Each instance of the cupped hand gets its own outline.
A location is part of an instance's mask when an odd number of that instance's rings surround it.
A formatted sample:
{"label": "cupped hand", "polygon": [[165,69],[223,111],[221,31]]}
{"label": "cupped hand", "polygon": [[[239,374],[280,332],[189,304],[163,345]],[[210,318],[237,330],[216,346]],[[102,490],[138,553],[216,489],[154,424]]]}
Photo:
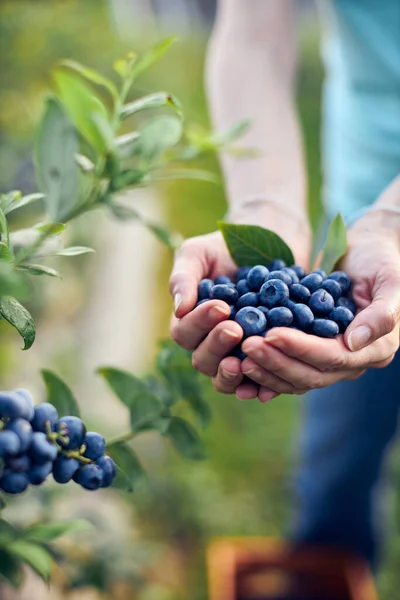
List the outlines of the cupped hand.
{"label": "cupped hand", "polygon": [[393,359],[399,345],[400,291],[400,256],[398,239],[384,231],[378,231],[358,225],[349,234],[350,243],[349,250],[341,266],[354,281],[353,296],[360,310],[344,335],[333,339],[323,339],[286,328],[271,329],[265,338],[251,337],[243,343],[243,350],[249,357],[242,362],[242,372],[259,385],[244,383],[237,388],[237,395],[243,399],[258,397],[263,403],[282,393],[301,394],[309,390],[331,385],[341,380],[358,378],[367,368],[381,368],[387,366]]}

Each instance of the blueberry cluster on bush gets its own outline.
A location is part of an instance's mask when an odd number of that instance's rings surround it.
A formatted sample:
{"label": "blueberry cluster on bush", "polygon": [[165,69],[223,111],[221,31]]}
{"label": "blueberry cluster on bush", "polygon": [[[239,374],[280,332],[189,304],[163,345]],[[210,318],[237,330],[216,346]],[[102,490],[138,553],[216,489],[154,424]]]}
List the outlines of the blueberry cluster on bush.
{"label": "blueberry cluster on bush", "polygon": [[73,480],[87,490],[95,490],[110,486],[116,474],[116,466],[111,457],[105,455],[105,439],[97,432],[87,432],[82,420],[74,416],[59,417],[56,409],[51,403],[44,403],[34,406],[30,393],[26,390],[19,389],[14,391],[0,392],[0,490],[10,494],[18,494],[23,492],[31,485],[37,486],[43,483],[51,473],[57,483],[64,484]]}
{"label": "blueberry cluster on bush", "polygon": [[[328,275],[322,269],[317,269],[307,274],[302,267],[295,265],[288,268],[283,260],[277,259],[271,262],[269,266],[259,265],[252,267],[239,267],[234,281],[225,276],[219,276],[215,280],[203,279],[198,286],[198,305],[213,299],[222,300],[230,306],[230,318],[239,323],[244,332],[244,338],[256,335],[264,336],[269,329],[276,327],[288,327],[326,338],[332,338],[344,332],[354,318],[356,306],[351,296],[351,280],[344,271],[336,271]],[[238,346],[233,354],[242,359],[246,356]]]}

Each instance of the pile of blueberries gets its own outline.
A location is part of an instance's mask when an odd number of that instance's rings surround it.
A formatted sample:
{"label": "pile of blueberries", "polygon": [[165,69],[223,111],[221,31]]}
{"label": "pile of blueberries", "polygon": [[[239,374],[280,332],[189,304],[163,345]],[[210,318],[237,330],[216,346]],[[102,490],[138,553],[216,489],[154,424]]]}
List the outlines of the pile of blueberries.
{"label": "pile of blueberries", "polygon": [[18,494],[23,492],[31,485],[37,486],[43,483],[52,472],[55,482],[62,484],[68,483],[72,479],[89,491],[110,486],[116,474],[116,466],[111,457],[105,455],[106,444],[103,436],[95,432],[87,432],[82,420],[74,416],[59,417],[56,409],[51,403],[44,403],[34,406],[30,393],[26,390],[19,389],[11,392],[0,392],[0,490],[10,494]]}
{"label": "pile of blueberries", "polygon": [[[351,279],[344,271],[336,271],[328,275],[322,269],[317,269],[307,274],[302,267],[295,265],[288,268],[283,260],[277,259],[271,262],[268,268],[262,265],[251,267],[240,267],[236,274],[235,282],[226,276],[219,276],[214,279],[203,279],[199,284],[197,306],[212,299],[222,300],[229,304],[231,312],[230,318],[236,321],[243,329],[245,338],[252,336],[264,336],[269,329],[276,327],[288,327],[326,338],[332,338],[344,332],[353,319],[356,312],[356,306],[351,296]],[[245,355],[239,345],[232,354],[244,360]]]}

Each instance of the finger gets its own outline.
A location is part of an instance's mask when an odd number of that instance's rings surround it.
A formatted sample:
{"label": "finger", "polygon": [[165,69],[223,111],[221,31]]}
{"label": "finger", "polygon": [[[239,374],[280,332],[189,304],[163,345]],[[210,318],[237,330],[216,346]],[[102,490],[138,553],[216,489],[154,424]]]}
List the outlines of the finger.
{"label": "finger", "polygon": [[387,274],[383,267],[378,275],[382,280],[377,283],[373,292],[373,300],[371,304],[364,309],[357,315],[344,334],[344,339],[347,347],[353,352],[361,349],[393,331],[398,323],[400,316],[400,272]]}
{"label": "finger", "polygon": [[210,301],[201,305],[185,316],[181,319],[173,318],[171,326],[171,337],[181,346],[186,349],[191,350],[195,349],[211,330],[219,323],[227,319],[230,314],[230,310],[229,305],[222,301],[217,300]]}
{"label": "finger", "polygon": [[195,244],[190,240],[183,243],[180,249],[176,252],[170,280],[170,291],[174,300],[174,312],[177,317],[181,318],[191,311],[195,305],[197,300],[197,290],[200,280],[207,275],[207,267],[205,257],[202,248]]}
{"label": "finger", "polygon": [[305,388],[297,388],[291,383],[283,379],[277,375],[263,368],[251,359],[247,357],[242,364],[242,369],[243,373],[261,386],[267,388],[271,391],[281,394],[291,394],[304,393]]}
{"label": "finger", "polygon": [[239,324],[233,321],[224,321],[213,328],[204,340],[199,345],[193,353],[192,358],[192,363],[195,369],[206,375],[214,377],[217,374],[219,365],[222,359],[226,357],[235,347],[241,340],[243,335],[243,331]]}
{"label": "finger", "polygon": [[237,387],[236,391],[236,395],[239,400],[248,400],[253,399],[258,397],[259,386],[253,382],[252,382],[245,378],[243,382]]}
{"label": "finger", "polygon": [[279,395],[278,393],[274,392],[268,388],[264,387],[260,387],[258,397],[261,403],[267,403]]}
{"label": "finger", "polygon": [[228,357],[220,362],[217,374],[213,379],[214,388],[219,392],[225,394],[231,394],[235,393],[236,389],[243,381],[243,374],[241,370],[241,363],[239,359],[234,357]]}

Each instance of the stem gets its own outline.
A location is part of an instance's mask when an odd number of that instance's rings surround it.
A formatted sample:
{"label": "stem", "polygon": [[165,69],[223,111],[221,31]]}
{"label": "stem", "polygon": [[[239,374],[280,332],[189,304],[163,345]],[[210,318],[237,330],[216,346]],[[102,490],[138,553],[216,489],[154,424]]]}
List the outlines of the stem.
{"label": "stem", "polygon": [[9,248],[10,244],[10,237],[7,219],[6,220],[6,216],[3,211],[3,210],[0,209],[0,223],[1,231],[2,231],[6,238],[6,244]]}
{"label": "stem", "polygon": [[130,441],[135,436],[135,432],[131,431],[129,431],[125,433],[110,439],[107,443],[107,447],[111,445],[116,443]]}

